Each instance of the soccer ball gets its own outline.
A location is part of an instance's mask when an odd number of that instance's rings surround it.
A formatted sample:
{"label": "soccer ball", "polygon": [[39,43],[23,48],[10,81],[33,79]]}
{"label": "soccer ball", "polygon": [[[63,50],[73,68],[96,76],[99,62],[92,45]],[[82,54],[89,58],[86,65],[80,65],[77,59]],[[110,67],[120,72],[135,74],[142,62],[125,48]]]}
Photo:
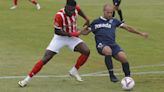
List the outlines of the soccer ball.
{"label": "soccer ball", "polygon": [[135,81],[130,77],[125,77],[121,80],[122,88],[125,90],[129,90],[133,89],[133,88],[135,85]]}

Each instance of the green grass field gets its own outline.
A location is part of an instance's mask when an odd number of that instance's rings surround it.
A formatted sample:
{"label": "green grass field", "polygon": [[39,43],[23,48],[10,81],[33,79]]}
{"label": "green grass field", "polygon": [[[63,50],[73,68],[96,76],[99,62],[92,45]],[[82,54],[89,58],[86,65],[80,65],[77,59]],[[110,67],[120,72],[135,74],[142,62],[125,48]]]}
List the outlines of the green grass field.
{"label": "green grass field", "polygon": [[[64,6],[66,0],[38,0],[42,7],[40,11],[37,11],[35,7],[30,3],[26,0],[20,0],[19,6],[16,10],[12,10],[8,9],[12,6],[12,0],[0,0],[0,92],[124,92],[121,88],[120,83],[112,83],[107,76],[98,77],[94,76],[87,76],[82,78],[86,81],[80,83],[69,77],[54,77],[61,75],[68,75],[68,72],[71,68],[75,62],[79,54],[71,52],[68,48],[63,48],[58,55],[53,58],[42,70],[38,75],[41,76],[55,76],[53,77],[35,78],[30,82],[28,86],[24,88],[20,88],[16,83],[23,78],[7,78],[5,77],[20,76],[26,76],[38,59],[40,59],[42,56],[53,35],[53,19],[54,15],[58,10]],[[149,33],[149,38],[145,39],[139,36],[126,32],[122,30],[118,29],[117,36],[117,41],[125,51],[128,55],[128,59],[130,63],[132,73],[134,73],[132,76],[136,83],[136,87],[130,92],[164,92],[164,40],[163,42],[164,36],[164,4],[163,0],[122,0],[121,8],[122,8],[125,20],[125,24],[126,23],[133,26],[140,31]],[[94,39],[92,34],[89,35],[81,37],[87,44],[91,50],[91,55],[88,61],[80,70],[80,74],[96,73],[99,72],[106,75],[106,68],[104,64],[103,57],[97,54],[95,47]],[[102,6],[107,2],[112,2],[112,0],[77,0],[83,10],[90,18],[92,20],[102,15]],[[123,78],[120,63],[114,60],[114,66],[120,80]],[[78,21],[78,26],[81,27],[84,22],[80,17]]]}

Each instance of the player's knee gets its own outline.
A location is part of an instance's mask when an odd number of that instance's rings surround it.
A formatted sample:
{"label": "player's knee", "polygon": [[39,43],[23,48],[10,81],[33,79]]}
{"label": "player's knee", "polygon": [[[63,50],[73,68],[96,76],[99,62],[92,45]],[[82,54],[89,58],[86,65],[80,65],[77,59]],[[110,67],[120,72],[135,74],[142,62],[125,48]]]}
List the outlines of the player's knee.
{"label": "player's knee", "polygon": [[127,56],[126,55],[122,55],[121,57],[120,55],[120,60],[122,63],[126,63],[127,61]]}
{"label": "player's knee", "polygon": [[57,53],[47,50],[43,58],[42,59],[43,63],[45,64],[52,59],[52,57]]}
{"label": "player's knee", "polygon": [[90,49],[89,48],[85,48],[83,51],[83,55],[84,54],[88,56],[90,55]]}
{"label": "player's knee", "polygon": [[42,58],[42,61],[44,65],[49,61],[46,61],[46,60]]}
{"label": "player's knee", "polygon": [[102,51],[102,53],[106,56],[112,55],[112,51],[110,47],[106,46],[105,46]]}
{"label": "player's knee", "polygon": [[130,63],[126,60],[124,61],[121,62],[123,63]]}
{"label": "player's knee", "polygon": [[42,60],[44,64],[48,63],[51,58],[53,57],[51,56],[44,56],[42,59]]}
{"label": "player's knee", "polygon": [[110,55],[111,57],[112,53],[111,51],[105,51],[103,53],[105,56],[109,56]]}

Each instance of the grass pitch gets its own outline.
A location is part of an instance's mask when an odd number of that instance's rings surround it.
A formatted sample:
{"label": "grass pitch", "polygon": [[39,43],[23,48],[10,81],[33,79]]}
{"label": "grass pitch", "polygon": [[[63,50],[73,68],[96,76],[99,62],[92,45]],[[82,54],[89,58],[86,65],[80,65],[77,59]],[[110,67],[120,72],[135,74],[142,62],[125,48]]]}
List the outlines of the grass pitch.
{"label": "grass pitch", "polygon": [[[42,7],[40,11],[37,11],[35,7],[27,0],[20,0],[18,8],[16,10],[12,10],[8,9],[12,6],[12,0],[1,0],[0,3],[0,92],[124,92],[121,88],[120,83],[111,83],[108,76],[97,77],[95,76],[87,76],[82,78],[86,81],[81,83],[77,82],[73,79],[69,77],[49,77],[52,76],[67,75],[69,70],[75,62],[79,54],[71,52],[68,48],[63,48],[58,55],[53,58],[42,70],[38,75],[41,76],[46,76],[48,77],[39,78],[37,77],[32,80],[27,87],[23,88],[18,87],[17,82],[23,78],[11,78],[5,79],[6,77],[19,76],[24,76],[28,73],[39,58],[41,58],[46,48],[50,41],[53,36],[53,19],[54,15],[58,10],[64,6],[66,0],[38,0]],[[130,92],[164,92],[164,87],[163,89],[164,81],[164,41],[163,43],[164,35],[164,21],[163,23],[164,15],[164,5],[163,0],[122,0],[121,6],[125,20],[125,23],[129,24],[133,26],[140,31],[143,31],[149,33],[149,39],[143,39],[143,38],[119,29],[118,28],[117,35],[117,41],[120,45],[125,51],[128,55],[128,59],[130,63],[132,73],[134,73],[132,76],[136,83],[136,87]],[[80,70],[80,74],[95,73],[100,72],[100,74],[106,74],[106,68],[103,61],[103,57],[97,54],[95,47],[94,39],[92,34],[81,37],[87,44],[91,50],[91,55],[88,61]],[[102,7],[104,3],[108,2],[112,3],[112,0],[77,0],[83,10],[90,18],[92,20],[102,15]],[[114,60],[114,66],[117,74],[122,74],[120,63]],[[83,21],[80,17],[78,21],[78,26],[82,28]],[[119,79],[123,78],[123,75],[118,75]]]}

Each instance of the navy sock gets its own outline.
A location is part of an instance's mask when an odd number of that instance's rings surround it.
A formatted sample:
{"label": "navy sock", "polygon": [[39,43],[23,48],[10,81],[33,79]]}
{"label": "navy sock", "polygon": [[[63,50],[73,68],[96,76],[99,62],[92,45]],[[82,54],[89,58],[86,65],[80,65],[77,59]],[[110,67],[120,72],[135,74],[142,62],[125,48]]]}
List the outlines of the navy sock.
{"label": "navy sock", "polygon": [[129,63],[127,61],[126,63],[122,63],[122,68],[124,73],[126,77],[130,76],[130,72]]}
{"label": "navy sock", "polygon": [[115,11],[113,11],[113,13],[112,17],[115,17]]}
{"label": "navy sock", "polygon": [[120,17],[120,20],[123,21],[122,11],[120,10],[117,11]]}
{"label": "navy sock", "polygon": [[105,63],[110,75],[110,76],[114,75],[113,69],[113,65],[112,58],[109,54],[109,56],[105,56]]}

